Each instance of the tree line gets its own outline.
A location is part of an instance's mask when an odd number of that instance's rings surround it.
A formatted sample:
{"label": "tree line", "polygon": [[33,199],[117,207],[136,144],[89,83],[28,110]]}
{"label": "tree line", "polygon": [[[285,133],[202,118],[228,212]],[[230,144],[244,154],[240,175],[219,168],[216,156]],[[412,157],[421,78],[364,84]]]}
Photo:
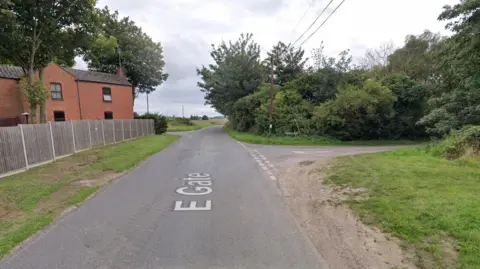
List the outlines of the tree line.
{"label": "tree line", "polygon": [[118,11],[111,11],[108,7],[96,8],[96,0],[45,0],[41,1],[21,0],[0,0],[0,64],[11,64],[21,67],[27,75],[21,85],[23,91],[30,104],[33,122],[35,122],[37,107],[40,108],[41,123],[46,121],[45,106],[49,91],[43,87],[43,70],[50,63],[55,63],[68,67],[75,65],[75,57],[80,56],[87,63],[90,70],[110,73],[114,73],[120,62],[125,69],[127,78],[132,85],[132,93],[135,98],[141,93],[150,93],[169,77],[163,70],[165,64],[163,56],[163,49],[160,43],[154,41],[133,21],[128,17],[120,17]]}
{"label": "tree line", "polygon": [[[444,135],[463,126],[480,124],[480,2],[476,0],[462,0],[459,4],[445,7],[437,19],[447,22],[446,27],[454,33],[449,37],[427,31],[419,35],[407,35],[403,47],[397,48],[391,44],[385,44],[375,49],[369,49],[361,60],[355,63],[348,50],[344,51],[336,58],[326,56],[322,45],[312,51],[312,64],[307,64],[303,49],[279,41],[269,52],[265,60],[260,57],[261,48],[254,40],[252,34],[242,34],[237,41],[212,46],[211,56],[213,60],[212,64],[198,68],[197,72],[201,79],[198,85],[205,94],[206,103],[211,105],[219,112],[227,116],[231,127],[239,131],[261,134],[283,135],[293,133],[328,136],[344,140],[363,139],[413,139]],[[270,117],[270,101],[274,107]],[[271,81],[273,81],[273,95],[271,95]]]}

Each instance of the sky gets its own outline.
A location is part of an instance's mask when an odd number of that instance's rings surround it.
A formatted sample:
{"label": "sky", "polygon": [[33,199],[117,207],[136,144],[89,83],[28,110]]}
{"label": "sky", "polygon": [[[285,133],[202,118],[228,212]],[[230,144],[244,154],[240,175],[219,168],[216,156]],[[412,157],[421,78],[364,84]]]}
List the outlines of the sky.
{"label": "sky", "polygon": [[[197,115],[219,116],[212,106],[204,105],[204,95],[197,86],[198,78],[196,68],[211,63],[210,50],[212,44],[218,44],[222,41],[236,40],[241,33],[253,33],[254,39],[264,50],[268,50],[279,41],[286,43],[294,42],[308,27],[331,0],[273,0],[141,0],[136,1],[126,0],[99,0],[97,7],[109,6],[110,10],[118,10],[121,16],[128,16],[133,20],[155,41],[162,42],[166,64],[165,70],[169,75],[168,80],[158,87],[156,91],[149,95],[150,112],[156,112],[166,115],[182,116],[182,106],[185,116]],[[368,48],[376,48],[383,43],[392,42],[397,46],[401,47],[408,34],[420,34],[426,29],[444,34],[450,34],[445,29],[445,22],[436,21],[444,5],[454,5],[460,0],[346,0],[343,4],[331,17],[302,47],[308,56],[314,48],[318,48],[323,40],[325,54],[335,57],[343,50],[349,49],[355,59],[360,59]],[[300,43],[318,27],[342,0],[333,0],[330,6],[313,27],[305,34]],[[146,96],[142,95],[135,100],[134,111],[141,113],[147,112]],[[78,57],[76,68],[87,69],[86,64]],[[301,19],[311,4],[311,7],[301,21]]]}

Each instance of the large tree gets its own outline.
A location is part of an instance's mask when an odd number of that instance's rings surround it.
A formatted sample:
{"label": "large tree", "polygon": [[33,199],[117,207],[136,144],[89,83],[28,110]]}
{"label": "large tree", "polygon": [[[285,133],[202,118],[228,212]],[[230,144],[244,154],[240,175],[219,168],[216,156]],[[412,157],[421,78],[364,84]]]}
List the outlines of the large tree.
{"label": "large tree", "polygon": [[[100,36],[84,55],[84,59],[88,64],[89,68],[96,71],[111,73],[115,72],[120,63],[126,70],[126,75],[130,83],[133,85],[132,94],[136,97],[141,93],[151,93],[168,78],[168,74],[164,73],[164,69],[165,63],[163,55],[163,48],[159,42],[155,42],[147,35],[128,17],[120,18],[117,11],[111,12],[107,6],[105,8],[97,10],[99,17],[99,32]],[[116,50],[112,49],[113,37],[118,45]]]}
{"label": "large tree", "polygon": [[[83,41],[85,36],[91,31],[90,27],[93,20],[93,12],[96,0],[46,0],[42,1],[24,0],[1,0],[0,21],[2,27],[0,33],[0,60],[22,67],[27,75],[27,81],[25,91],[33,96],[38,96],[36,103],[31,103],[31,112],[35,117],[37,104],[44,112],[47,91],[35,85],[35,73],[39,71],[41,80],[43,69],[49,62],[57,60],[61,62],[72,63],[77,45]],[[45,121],[45,116],[42,112],[42,121]]]}
{"label": "large tree", "polygon": [[429,31],[423,31],[425,32],[418,36],[412,35],[408,35],[405,40],[405,44],[403,47],[396,50],[388,58],[388,64],[387,68],[390,75],[392,73],[397,74],[404,74],[417,81],[426,82],[432,78],[433,55],[442,39],[442,38],[439,34],[435,34]]}
{"label": "large tree", "polygon": [[419,123],[428,127],[426,129],[432,133],[441,134],[447,133],[451,130],[470,124],[480,124],[480,10],[480,0],[464,0],[454,6],[445,6],[443,13],[439,16],[439,20],[445,20],[450,21],[446,26],[455,33],[455,34],[443,42],[439,52],[435,54],[435,67],[437,82],[435,92],[435,97],[431,99],[429,103],[431,110]]}
{"label": "large tree", "polygon": [[280,41],[268,52],[268,56],[265,60],[265,63],[269,70],[270,73],[273,67],[274,79],[274,83],[282,86],[286,83],[293,80],[298,77],[304,71],[304,67],[307,60],[308,59],[304,59],[304,51],[300,48],[296,48],[291,45],[287,45]]}
{"label": "large tree", "polygon": [[205,94],[205,99],[207,104],[211,104],[217,111],[225,115],[231,115],[234,103],[239,99],[252,93],[260,86],[265,77],[265,69],[260,60],[260,48],[258,44],[254,42],[252,34],[242,34],[236,42],[222,42],[219,46],[212,45],[211,56],[215,62],[207,66],[203,66],[196,70],[202,81],[197,84]]}

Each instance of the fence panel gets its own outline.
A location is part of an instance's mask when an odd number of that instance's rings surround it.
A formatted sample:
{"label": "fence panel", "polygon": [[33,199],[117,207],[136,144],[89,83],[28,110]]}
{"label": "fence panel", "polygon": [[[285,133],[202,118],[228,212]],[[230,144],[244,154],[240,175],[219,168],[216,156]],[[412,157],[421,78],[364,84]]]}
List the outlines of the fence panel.
{"label": "fence panel", "polygon": [[90,141],[89,132],[88,121],[73,121],[74,130],[75,136],[75,146],[77,151],[89,148],[90,146]]}
{"label": "fence panel", "polygon": [[101,121],[99,120],[90,120],[90,129],[92,141],[92,147],[103,145],[103,138]]}
{"label": "fence panel", "polygon": [[21,135],[20,127],[2,127],[0,130],[0,174],[6,173],[12,171],[18,170],[26,167],[25,159],[22,142]]}
{"label": "fence panel", "polygon": [[22,125],[24,134],[25,144],[27,154],[27,158],[29,166],[32,165],[43,162],[48,161],[53,159],[53,154],[51,138],[50,133],[50,128],[48,124],[33,124],[29,125]]}
{"label": "fence panel", "polygon": [[62,156],[74,153],[74,146],[73,139],[74,139],[72,131],[72,122],[51,122],[52,126],[55,154],[57,157]]}
{"label": "fence panel", "polygon": [[120,120],[114,120],[115,130],[115,138],[116,142],[118,142],[123,140],[123,136],[122,121]]}
{"label": "fence panel", "polygon": [[23,147],[21,130],[23,129],[25,148],[27,157],[28,167],[37,164],[49,161],[54,159],[54,150],[56,157],[72,154],[76,150],[86,149],[92,146],[100,146],[104,144],[104,138],[107,145],[112,143],[143,136],[153,134],[154,130],[154,121],[149,119],[140,120],[90,120],[62,122],[52,122],[49,124],[36,124],[24,125],[16,127],[6,127],[0,128],[0,175],[27,167]]}
{"label": "fence panel", "polygon": [[128,120],[122,120],[124,129],[124,135],[125,139],[130,139],[131,137],[130,121]]}
{"label": "fence panel", "polygon": [[105,120],[103,121],[105,142],[107,144],[111,144],[115,142],[114,139],[114,121],[112,120]]}

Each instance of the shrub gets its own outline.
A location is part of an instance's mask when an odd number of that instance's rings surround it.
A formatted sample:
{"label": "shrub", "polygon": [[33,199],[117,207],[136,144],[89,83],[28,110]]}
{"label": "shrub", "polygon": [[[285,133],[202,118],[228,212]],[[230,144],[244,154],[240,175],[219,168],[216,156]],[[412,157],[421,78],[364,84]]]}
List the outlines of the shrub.
{"label": "shrub", "polygon": [[387,126],[389,122],[394,115],[393,103],[397,100],[390,90],[376,81],[367,80],[361,88],[357,86],[348,84],[339,88],[336,99],[328,101],[315,108],[314,117],[314,121],[319,135],[325,135],[334,137],[341,140],[370,139],[379,139],[391,137]]}
{"label": "shrub", "polygon": [[168,126],[167,119],[165,116],[155,113],[145,113],[147,114],[139,115],[135,115],[135,118],[142,119],[152,119],[154,120],[155,134],[162,134],[166,132]]}
{"label": "shrub", "polygon": [[452,131],[445,139],[439,142],[433,144],[428,147],[428,151],[434,155],[439,156],[450,159],[455,159],[467,155],[472,155],[476,156],[480,155],[480,126],[468,126],[461,129]]}

